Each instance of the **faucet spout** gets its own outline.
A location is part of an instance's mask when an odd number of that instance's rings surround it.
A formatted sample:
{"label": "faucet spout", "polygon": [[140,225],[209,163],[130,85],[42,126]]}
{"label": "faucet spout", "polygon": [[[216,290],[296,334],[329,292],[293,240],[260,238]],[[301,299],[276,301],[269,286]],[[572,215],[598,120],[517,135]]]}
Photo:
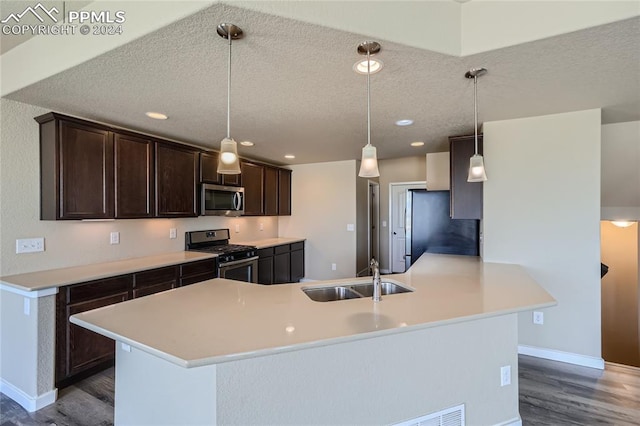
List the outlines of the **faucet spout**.
{"label": "faucet spout", "polygon": [[372,258],[370,262],[370,267],[372,272],[373,278],[373,302],[377,302],[381,301],[382,297],[381,293],[382,291],[381,286],[381,282],[379,269],[379,265],[378,261]]}

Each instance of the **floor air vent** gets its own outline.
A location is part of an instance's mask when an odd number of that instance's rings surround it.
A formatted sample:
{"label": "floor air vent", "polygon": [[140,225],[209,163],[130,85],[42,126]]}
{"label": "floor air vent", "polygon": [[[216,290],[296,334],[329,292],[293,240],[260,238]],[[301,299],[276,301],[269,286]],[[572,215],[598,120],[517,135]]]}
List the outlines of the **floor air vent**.
{"label": "floor air vent", "polygon": [[465,411],[464,404],[463,404],[417,418],[398,423],[394,426],[465,426]]}

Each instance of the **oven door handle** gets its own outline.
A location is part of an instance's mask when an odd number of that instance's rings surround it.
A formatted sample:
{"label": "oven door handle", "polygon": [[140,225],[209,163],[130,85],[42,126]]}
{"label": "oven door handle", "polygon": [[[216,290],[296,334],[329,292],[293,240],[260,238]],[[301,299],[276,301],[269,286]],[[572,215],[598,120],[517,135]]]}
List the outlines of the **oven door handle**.
{"label": "oven door handle", "polygon": [[229,262],[219,264],[219,268],[225,268],[229,266],[233,266],[239,264],[252,262],[257,260],[259,259],[258,255],[253,257],[247,258]]}

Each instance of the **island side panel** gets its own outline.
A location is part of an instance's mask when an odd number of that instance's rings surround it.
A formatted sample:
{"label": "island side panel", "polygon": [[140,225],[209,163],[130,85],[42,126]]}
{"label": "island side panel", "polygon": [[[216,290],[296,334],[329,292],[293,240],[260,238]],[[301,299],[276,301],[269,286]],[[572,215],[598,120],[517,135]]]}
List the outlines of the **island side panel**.
{"label": "island side panel", "polygon": [[[502,316],[362,340],[220,364],[217,369],[218,393],[218,424],[392,424],[418,417],[464,403],[466,407],[466,424],[507,424],[519,422],[517,370],[517,315]],[[500,367],[511,365],[511,385],[500,387]]]}
{"label": "island side panel", "polygon": [[216,425],[216,365],[212,365],[189,369],[168,362],[138,349],[129,347],[116,341],[115,417],[115,425],[159,426],[164,425]]}

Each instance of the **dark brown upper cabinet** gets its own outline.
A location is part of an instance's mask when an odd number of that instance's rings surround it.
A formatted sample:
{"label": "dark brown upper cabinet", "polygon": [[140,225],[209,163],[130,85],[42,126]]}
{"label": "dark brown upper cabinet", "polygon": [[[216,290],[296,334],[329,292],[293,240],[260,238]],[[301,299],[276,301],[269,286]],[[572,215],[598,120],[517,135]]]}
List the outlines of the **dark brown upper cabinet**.
{"label": "dark brown upper cabinet", "polygon": [[264,192],[263,196],[264,208],[264,214],[267,216],[274,216],[278,215],[278,180],[279,170],[273,167],[265,166],[264,169]]}
{"label": "dark brown upper cabinet", "polygon": [[[482,182],[467,182],[470,158],[475,152],[475,139],[473,134],[469,136],[458,136],[449,138],[450,146],[450,189],[451,193],[450,202],[450,216],[454,219],[482,219],[483,197],[483,186]],[[482,155],[482,135],[478,135],[478,153]]]}
{"label": "dark brown upper cabinet", "polygon": [[113,135],[108,129],[86,125],[72,120],[62,120],[58,115],[51,113],[35,118],[40,124],[41,219],[46,220],[71,219],[105,219],[114,217],[114,164]]}
{"label": "dark brown upper cabinet", "polygon": [[199,151],[186,146],[165,142],[156,142],[155,151],[155,183],[156,217],[193,217],[198,216],[198,201],[197,192],[199,175],[198,170]]}
{"label": "dark brown upper cabinet", "polygon": [[200,154],[200,180],[202,183],[217,184],[221,184],[222,181],[221,176],[217,172],[217,166],[219,155],[217,152],[204,152]]}
{"label": "dark brown upper cabinet", "polygon": [[242,161],[241,164],[242,180],[244,188],[244,195],[245,199],[244,204],[244,215],[264,215],[264,204],[263,200],[264,188],[264,167],[263,165]]}
{"label": "dark brown upper cabinet", "polygon": [[154,216],[153,169],[153,152],[154,144],[152,140],[128,135],[115,133],[114,138],[115,173],[115,219],[136,218],[148,218]]}
{"label": "dark brown upper cabinet", "polygon": [[285,169],[278,169],[278,215],[291,215],[291,170]]}

